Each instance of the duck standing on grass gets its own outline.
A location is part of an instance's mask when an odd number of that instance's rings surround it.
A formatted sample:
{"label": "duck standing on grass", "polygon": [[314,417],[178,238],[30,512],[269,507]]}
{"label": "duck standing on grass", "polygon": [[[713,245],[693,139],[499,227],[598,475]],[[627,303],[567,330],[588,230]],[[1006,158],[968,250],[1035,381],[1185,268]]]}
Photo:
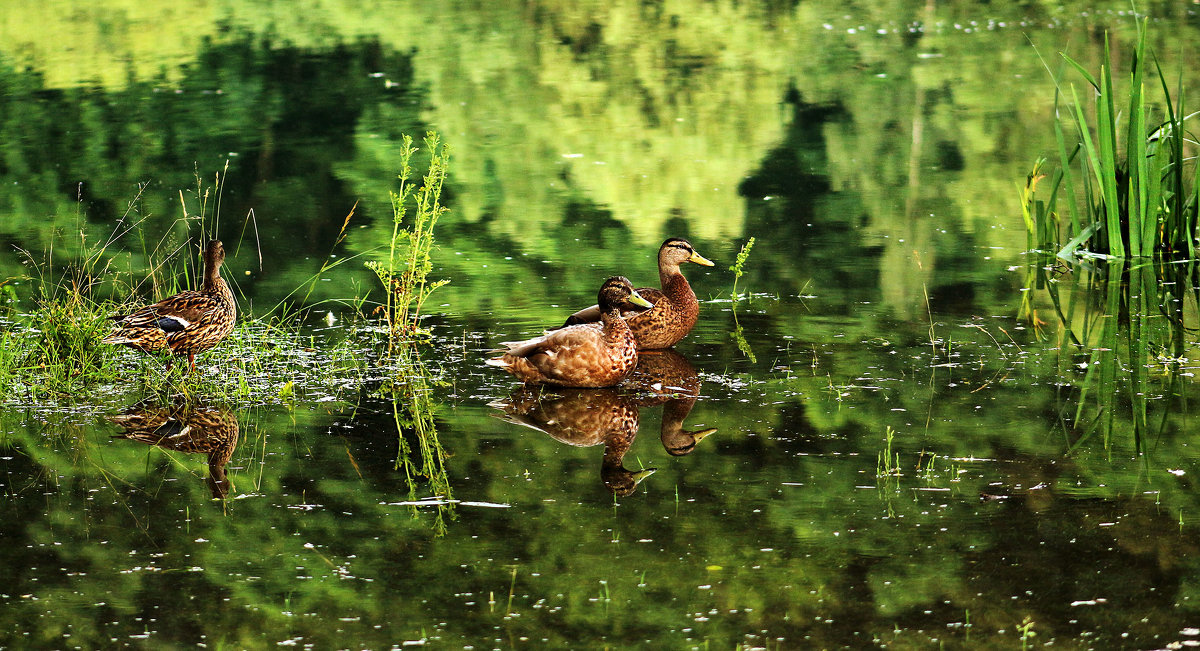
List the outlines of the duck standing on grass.
{"label": "duck standing on grass", "polygon": [[[660,349],[669,348],[686,336],[695,325],[699,314],[699,303],[694,292],[680,270],[680,265],[689,262],[712,267],[714,263],[699,255],[687,240],[680,238],[669,238],[660,247],[658,261],[661,289],[649,288],[637,288],[636,292],[653,305],[651,309],[630,308],[622,310],[621,316],[626,320],[637,341],[638,349]],[[601,314],[599,306],[591,306],[573,314],[566,321],[563,327],[599,321]]]}
{"label": "duck standing on grass", "polygon": [[598,294],[599,322],[567,326],[539,337],[519,342],[504,342],[507,349],[503,355],[487,360],[486,364],[502,368],[527,383],[588,388],[614,386],[632,372],[638,361],[637,342],[620,313],[631,304],[647,308],[652,305],[634,290],[630,281],[618,275],[605,280]]}
{"label": "duck standing on grass", "polygon": [[[225,256],[222,242],[212,239],[204,250],[204,278],[201,290],[182,292],[128,314],[112,317],[117,323],[116,329],[103,339],[101,343],[126,345],[149,353],[156,353],[166,350],[175,355],[187,355],[190,370],[194,371],[195,355],[212,348],[232,331],[236,318],[236,305],[233,294],[218,272]],[[167,360],[169,369],[173,360]]]}

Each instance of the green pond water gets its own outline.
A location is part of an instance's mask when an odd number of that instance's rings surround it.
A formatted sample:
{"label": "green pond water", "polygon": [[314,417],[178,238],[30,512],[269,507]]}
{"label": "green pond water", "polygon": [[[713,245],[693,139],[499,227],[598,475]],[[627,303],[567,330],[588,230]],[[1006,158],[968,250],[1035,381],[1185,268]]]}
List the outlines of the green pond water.
{"label": "green pond water", "polygon": [[[1197,395],[1195,271],[1183,264],[1170,276],[1150,263],[1067,268],[1028,253],[1018,194],[1034,159],[1054,153],[1052,113],[1059,51],[1098,68],[1106,29],[1122,63],[1135,30],[1128,3],[542,2],[510,7],[389,2],[176,2],[168,9],[122,0],[14,4],[0,10],[0,321],[13,329],[29,311],[37,269],[61,270],[87,247],[119,235],[104,254],[109,275],[144,275],[147,251],[200,237],[199,213],[224,241],[242,318],[266,317],[281,300],[310,311],[295,366],[251,378],[240,398],[216,400],[193,387],[189,404],[145,396],[136,382],[52,397],[12,386],[0,403],[0,647],[11,648],[745,648],[1187,648],[1200,644],[1200,459],[1189,416]],[[716,267],[683,269],[702,301],[700,323],[672,352],[644,356],[637,375],[617,390],[531,392],[483,361],[498,342],[537,334],[593,301],[601,279],[617,273],[654,285],[656,249],[666,236],[686,236]],[[450,279],[423,308],[433,339],[418,351],[427,373],[414,385],[379,365],[330,380],[325,356],[355,321],[350,303],[378,283],[362,262],[385,259],[401,136],[433,129],[453,148],[431,279]],[[1193,3],[1146,3],[1154,50],[1197,107],[1199,10]],[[198,358],[198,374],[220,377],[230,371],[220,348]],[[748,238],[756,238],[733,304],[731,263]],[[165,424],[187,444],[148,446],[144,432]],[[123,349],[110,352],[154,377],[162,368]],[[1142,346],[1130,346],[1126,323],[1138,323]]]}

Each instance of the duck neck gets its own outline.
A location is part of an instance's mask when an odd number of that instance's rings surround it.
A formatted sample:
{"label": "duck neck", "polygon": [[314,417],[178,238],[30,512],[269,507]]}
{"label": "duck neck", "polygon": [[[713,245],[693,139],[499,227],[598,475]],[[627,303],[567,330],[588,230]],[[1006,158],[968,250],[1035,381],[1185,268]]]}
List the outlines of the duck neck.
{"label": "duck neck", "polygon": [[219,266],[210,265],[206,265],[205,276],[203,286],[203,290],[205,293],[218,296],[222,300],[230,306],[235,306],[235,301],[232,292],[228,285],[219,274]]}
{"label": "duck neck", "polygon": [[[660,281],[660,285],[665,293],[669,285],[678,280],[683,278],[678,264],[673,264],[666,261],[660,260],[659,267]],[[686,279],[683,284],[686,285]]]}
{"label": "duck neck", "polygon": [[684,317],[693,319],[697,317],[699,312],[699,304],[692,288],[677,266],[660,269],[660,278],[663,295]]}
{"label": "duck neck", "polygon": [[207,292],[212,292],[219,291],[224,284],[219,272],[221,266],[210,259],[205,261],[203,286],[203,290]]}
{"label": "duck neck", "polygon": [[627,324],[621,316],[618,309],[613,308],[601,314],[602,329],[605,339],[610,343],[615,343],[620,341],[627,333],[631,334]]}
{"label": "duck neck", "polygon": [[684,421],[692,409],[697,399],[693,394],[685,397],[669,399],[664,405],[662,416],[661,430],[664,434],[668,433],[677,434],[682,430]]}

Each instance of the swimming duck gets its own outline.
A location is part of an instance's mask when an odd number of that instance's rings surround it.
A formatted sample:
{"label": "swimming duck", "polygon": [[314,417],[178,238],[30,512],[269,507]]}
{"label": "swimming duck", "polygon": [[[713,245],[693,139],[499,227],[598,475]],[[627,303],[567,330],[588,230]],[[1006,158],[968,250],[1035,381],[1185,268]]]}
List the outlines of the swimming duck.
{"label": "swimming duck", "polygon": [[[693,290],[680,271],[680,265],[689,262],[712,267],[714,263],[699,255],[687,240],[680,238],[669,238],[660,247],[658,261],[661,289],[649,288],[637,288],[636,292],[654,305],[650,310],[624,310],[622,314],[636,338],[639,349],[659,349],[671,347],[689,333],[696,323],[699,311],[699,304]],[[564,326],[598,321],[600,317],[600,306],[591,306],[572,315],[565,321]]]}
{"label": "swimming duck", "polygon": [[166,350],[175,355],[187,355],[190,370],[194,371],[195,355],[213,347],[233,330],[236,317],[236,305],[233,294],[218,272],[225,256],[222,242],[213,239],[207,244],[204,254],[204,278],[201,290],[182,292],[128,314],[112,317],[116,322],[116,329],[103,339],[101,343],[126,345],[151,354]]}
{"label": "swimming duck", "polygon": [[625,320],[620,317],[621,310],[629,304],[648,308],[652,305],[634,290],[629,280],[619,275],[606,279],[598,294],[599,322],[571,325],[525,341],[504,343],[506,350],[503,355],[487,360],[486,364],[502,368],[529,384],[548,384],[569,387],[602,387],[616,385],[632,371],[637,362],[637,343]]}

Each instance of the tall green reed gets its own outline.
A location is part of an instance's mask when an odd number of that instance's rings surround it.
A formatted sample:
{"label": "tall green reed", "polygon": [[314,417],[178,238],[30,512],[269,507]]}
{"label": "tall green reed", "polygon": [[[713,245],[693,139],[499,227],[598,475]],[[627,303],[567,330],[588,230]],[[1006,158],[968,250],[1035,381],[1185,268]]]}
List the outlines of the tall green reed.
{"label": "tall green reed", "polygon": [[[1020,312],[1037,330],[1044,323],[1038,314],[1036,296],[1046,295],[1062,325],[1059,337],[1076,352],[1065,353],[1064,386],[1073,387],[1061,412],[1063,432],[1071,434],[1071,450],[1098,434],[1107,449],[1117,428],[1130,430],[1139,453],[1156,426],[1151,413],[1160,412],[1159,431],[1173,410],[1187,334],[1183,320],[1186,304],[1200,300],[1195,262],[1200,185],[1196,178],[1195,140],[1186,133],[1187,115],[1181,81],[1173,93],[1165,73],[1148,48],[1147,20],[1140,19],[1124,92],[1114,80],[1112,54],[1106,35],[1100,69],[1095,75],[1064,53],[1064,63],[1085,81],[1090,101],[1073,84],[1065,89],[1057,78],[1055,134],[1059,165],[1047,175],[1045,159],[1036,160],[1020,194],[1030,249],[1059,258],[1032,255]],[[1088,258],[1105,261],[1094,265]]]}
{"label": "tall green reed", "polygon": [[[1197,114],[1185,114],[1183,82],[1178,83],[1174,96],[1159,62],[1148,53],[1147,20],[1138,21],[1138,34],[1129,69],[1128,89],[1122,94],[1114,83],[1112,55],[1106,34],[1101,65],[1096,76],[1065,53],[1062,59],[1087,82],[1092,101],[1084,102],[1074,83],[1064,91],[1061,79],[1056,79],[1056,119],[1054,125],[1060,165],[1051,178],[1048,198],[1042,200],[1036,191],[1045,160],[1036,161],[1022,191],[1022,208],[1032,248],[1049,249],[1068,259],[1084,254],[1120,258],[1165,254],[1195,257],[1200,193],[1200,182],[1195,175],[1194,141],[1188,137],[1184,123]],[[1067,224],[1061,224],[1059,201],[1066,203]],[[1156,101],[1146,85],[1161,87],[1161,95]],[[1078,142],[1068,145],[1068,133]]]}

